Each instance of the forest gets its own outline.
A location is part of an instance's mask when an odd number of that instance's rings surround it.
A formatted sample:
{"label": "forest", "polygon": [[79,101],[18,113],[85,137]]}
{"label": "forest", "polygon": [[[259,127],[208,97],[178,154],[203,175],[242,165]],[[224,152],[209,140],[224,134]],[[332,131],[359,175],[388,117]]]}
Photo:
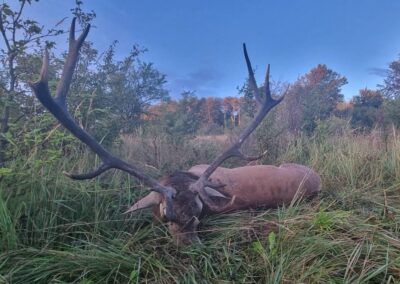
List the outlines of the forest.
{"label": "forest", "polygon": [[[67,55],[67,44],[58,48],[66,51],[60,54],[54,52],[57,38],[67,39],[69,30],[58,27],[43,27],[39,19],[28,18],[25,13],[35,1],[21,0],[16,4],[0,3],[0,283],[399,283],[400,274],[400,56],[389,63],[382,83],[374,88],[363,88],[351,98],[345,98],[341,89],[348,83],[348,79],[322,62],[292,82],[271,80],[272,97],[285,96],[284,100],[272,110],[244,145],[245,152],[254,155],[266,151],[266,156],[250,163],[236,158],[225,161],[224,166],[230,168],[244,165],[297,163],[309,166],[321,175],[322,190],[318,199],[311,202],[300,201],[274,209],[259,208],[203,217],[199,230],[201,244],[179,247],[172,240],[164,223],[152,221],[151,212],[146,210],[130,215],[122,214],[126,208],[148,192],[145,185],[125,172],[111,170],[94,179],[74,182],[62,172],[87,172],[101,164],[99,158],[62,126],[42,105],[33,94],[29,83],[38,79],[45,47],[49,50],[50,62],[48,78],[50,90],[55,92]],[[77,123],[114,154],[136,164],[153,178],[158,179],[177,170],[186,170],[195,165],[208,164],[235,139],[253,118],[257,108],[248,77],[237,83],[237,92],[227,97],[198,97],[195,89],[172,95],[166,87],[168,76],[157,69],[157,62],[145,62],[143,55],[152,51],[136,44],[123,58],[116,56],[119,42],[113,41],[106,50],[97,50],[89,39],[82,46],[68,96],[68,109]],[[86,12],[81,1],[76,2],[64,22],[76,16],[80,29],[96,21],[95,11]]]}

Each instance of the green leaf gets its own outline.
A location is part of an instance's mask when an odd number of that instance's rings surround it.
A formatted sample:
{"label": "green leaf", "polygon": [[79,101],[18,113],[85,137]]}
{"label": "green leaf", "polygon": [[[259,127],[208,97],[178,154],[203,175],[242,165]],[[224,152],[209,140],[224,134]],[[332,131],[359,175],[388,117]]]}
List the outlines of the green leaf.
{"label": "green leaf", "polygon": [[253,241],[251,248],[253,252],[260,253],[264,252],[264,248],[261,243],[260,241],[255,241],[254,243]]}
{"label": "green leaf", "polygon": [[0,176],[4,176],[11,175],[12,173],[12,169],[8,168],[6,168],[2,167],[1,169],[0,167]]}
{"label": "green leaf", "polygon": [[273,232],[272,232],[268,235],[269,251],[269,252],[271,256],[275,256],[277,252],[276,239],[276,234]]}
{"label": "green leaf", "polygon": [[4,4],[3,5],[2,10],[4,14],[8,16],[12,16],[13,15],[13,11],[10,9],[8,5]]}

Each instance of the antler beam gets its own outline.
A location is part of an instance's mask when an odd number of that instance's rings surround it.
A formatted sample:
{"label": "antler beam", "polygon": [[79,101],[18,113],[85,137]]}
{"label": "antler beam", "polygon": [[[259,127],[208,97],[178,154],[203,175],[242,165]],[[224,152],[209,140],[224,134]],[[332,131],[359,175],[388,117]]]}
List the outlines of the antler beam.
{"label": "antler beam", "polygon": [[76,174],[66,173],[70,178],[80,180],[93,178],[112,168],[122,170],[139,179],[153,190],[165,196],[167,203],[167,217],[170,221],[175,219],[175,215],[172,209],[172,199],[176,192],[173,188],[164,186],[149,176],[145,174],[136,166],[128,163],[111,154],[88,133],[76,123],[67,110],[66,98],[69,90],[73,75],[77,62],[80,50],[87,36],[90,29],[90,25],[87,26],[79,37],[75,40],[75,27],[76,17],[72,21],[69,36],[69,49],[68,54],[56,92],[56,96],[53,98],[48,86],[48,78],[49,56],[48,51],[45,50],[42,67],[39,80],[30,84],[31,88],[38,99],[46,108],[62,125],[100,157],[103,163],[95,170],[89,173],[83,174]]}

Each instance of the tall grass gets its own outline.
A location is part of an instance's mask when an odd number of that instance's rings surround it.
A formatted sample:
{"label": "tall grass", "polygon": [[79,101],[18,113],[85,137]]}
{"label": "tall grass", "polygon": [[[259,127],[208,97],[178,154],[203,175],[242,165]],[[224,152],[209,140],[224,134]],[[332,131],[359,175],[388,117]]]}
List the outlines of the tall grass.
{"label": "tall grass", "polygon": [[[321,197],[311,203],[302,202],[277,209],[244,211],[206,217],[200,228],[201,245],[177,248],[171,240],[164,224],[153,223],[149,211],[127,216],[120,214],[128,204],[145,192],[145,188],[125,174],[112,171],[95,180],[75,183],[62,175],[62,171],[71,167],[77,170],[86,170],[94,159],[73,151],[67,158],[47,159],[36,155],[26,160],[16,159],[2,175],[0,197],[0,283],[302,283],[399,283],[400,276],[400,138],[393,130],[388,137],[376,131],[369,134],[357,134],[347,131],[339,135],[326,135],[319,133],[314,138],[302,137],[292,140],[275,151],[274,163],[297,162],[312,166],[322,177],[323,184]],[[159,164],[153,164],[151,156],[139,156],[140,143],[149,144],[139,137],[134,143],[120,151],[126,156],[133,156],[152,168],[152,175],[158,176],[178,165],[188,166],[196,162],[196,154],[204,163],[218,152],[219,145],[188,144],[174,155],[162,137],[156,142]]]}

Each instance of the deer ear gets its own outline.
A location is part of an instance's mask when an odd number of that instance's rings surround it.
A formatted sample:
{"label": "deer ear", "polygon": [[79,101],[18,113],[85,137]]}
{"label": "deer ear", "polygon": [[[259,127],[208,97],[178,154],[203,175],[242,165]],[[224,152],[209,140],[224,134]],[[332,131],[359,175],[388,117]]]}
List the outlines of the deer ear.
{"label": "deer ear", "polygon": [[157,192],[152,191],[147,195],[138,201],[134,204],[127,210],[123,213],[125,214],[150,207],[153,206],[157,205],[162,202],[162,195]]}
{"label": "deer ear", "polygon": [[230,199],[230,197],[224,195],[218,191],[210,187],[205,187],[205,190],[208,195],[212,197],[218,197],[226,199]]}

